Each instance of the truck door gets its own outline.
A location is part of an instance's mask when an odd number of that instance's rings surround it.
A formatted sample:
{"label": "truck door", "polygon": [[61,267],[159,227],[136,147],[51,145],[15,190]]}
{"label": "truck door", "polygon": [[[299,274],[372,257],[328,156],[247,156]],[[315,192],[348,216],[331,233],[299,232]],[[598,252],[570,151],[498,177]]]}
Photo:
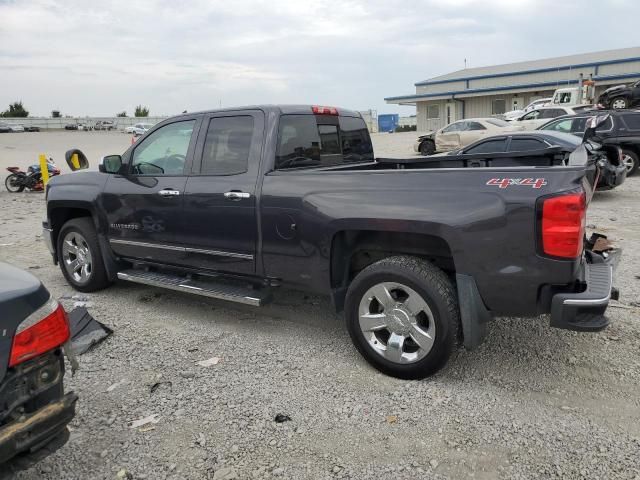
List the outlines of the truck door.
{"label": "truck door", "polygon": [[185,189],[183,223],[180,242],[185,246],[185,265],[197,268],[231,273],[254,274],[257,249],[256,187],[259,170],[265,121],[263,112],[256,109],[213,114],[205,116],[196,147],[195,161]]}
{"label": "truck door", "polygon": [[125,173],[109,176],[100,200],[108,221],[108,238],[112,248],[119,256],[137,258],[162,263],[180,263],[184,253],[178,242],[182,224],[183,195],[186,182],[186,174],[191,168],[199,116],[180,118],[155,130],[140,140],[123,157]]}

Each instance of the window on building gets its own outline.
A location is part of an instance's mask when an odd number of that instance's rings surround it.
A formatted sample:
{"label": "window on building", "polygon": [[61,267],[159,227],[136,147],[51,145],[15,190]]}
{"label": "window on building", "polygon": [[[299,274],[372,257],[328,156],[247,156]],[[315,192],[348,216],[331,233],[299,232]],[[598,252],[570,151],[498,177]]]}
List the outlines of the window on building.
{"label": "window on building", "polygon": [[439,105],[430,105],[428,106],[427,107],[427,119],[437,119],[440,117],[439,112]]}
{"label": "window on building", "polygon": [[205,142],[202,161],[202,175],[234,175],[246,172],[248,167],[248,161],[253,131],[253,117],[249,116],[215,117],[210,122]]}
{"label": "window on building", "polygon": [[504,114],[506,111],[506,101],[503,99],[495,99],[493,100],[492,101],[492,115]]}

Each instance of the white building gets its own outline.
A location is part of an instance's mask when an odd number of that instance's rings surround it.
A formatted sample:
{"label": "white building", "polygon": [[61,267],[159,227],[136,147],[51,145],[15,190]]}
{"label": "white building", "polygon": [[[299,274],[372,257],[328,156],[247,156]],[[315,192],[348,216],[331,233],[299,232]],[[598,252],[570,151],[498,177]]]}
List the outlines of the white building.
{"label": "white building", "polygon": [[384,98],[388,104],[416,105],[418,131],[435,130],[453,121],[465,118],[485,117],[523,108],[532,101],[539,98],[551,97],[555,89],[570,86],[577,86],[580,78],[595,80],[595,97],[612,85],[633,82],[640,79],[640,47],[629,48],[597,52],[501,65],[464,69],[415,83],[415,94]]}

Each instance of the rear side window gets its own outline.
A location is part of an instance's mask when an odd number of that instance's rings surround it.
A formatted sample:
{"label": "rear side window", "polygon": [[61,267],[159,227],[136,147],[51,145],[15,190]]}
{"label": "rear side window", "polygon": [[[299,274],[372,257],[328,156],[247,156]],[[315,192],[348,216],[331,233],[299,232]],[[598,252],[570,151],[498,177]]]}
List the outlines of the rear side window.
{"label": "rear side window", "polygon": [[365,122],[361,118],[318,115],[283,115],[280,120],[278,144],[275,167],[278,170],[292,168],[303,168],[332,166],[359,161],[369,161],[373,159],[373,149]]}
{"label": "rear side window", "polygon": [[467,128],[466,130],[474,131],[475,130],[486,130],[486,128],[481,124],[477,122],[474,122],[470,121],[472,122],[467,122]]}
{"label": "rear side window", "polygon": [[207,132],[203,153],[201,175],[236,175],[247,172],[251,141],[253,133],[253,116],[230,116],[211,118]]}
{"label": "rear side window", "polygon": [[522,138],[513,138],[511,142],[509,150],[512,152],[523,151],[540,150],[546,148],[546,144],[536,139]]}
{"label": "rear side window", "polygon": [[640,114],[627,114],[625,115],[624,116],[624,121],[626,125],[629,130],[640,130]]}
{"label": "rear side window", "polygon": [[492,139],[484,142],[480,144],[467,149],[464,153],[468,154],[489,153],[496,153],[505,152],[506,144],[506,139]]}

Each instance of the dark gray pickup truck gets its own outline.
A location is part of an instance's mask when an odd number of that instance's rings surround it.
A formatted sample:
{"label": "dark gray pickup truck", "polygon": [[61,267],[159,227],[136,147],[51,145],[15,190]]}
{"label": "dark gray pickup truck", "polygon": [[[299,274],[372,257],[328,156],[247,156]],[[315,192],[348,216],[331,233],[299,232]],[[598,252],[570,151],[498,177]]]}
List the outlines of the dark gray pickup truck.
{"label": "dark gray pickup truck", "polygon": [[471,349],[482,341],[487,320],[496,315],[534,316],[550,312],[552,326],[592,332],[608,326],[604,313],[611,296],[613,253],[598,254],[585,248],[585,217],[598,173],[587,142],[570,153],[560,149],[447,157],[446,164],[429,158],[375,159],[366,125],[357,111],[315,106],[258,106],[180,115],[154,126],[122,155],[104,156],[97,172],[78,172],[53,178],[47,189],[47,218],[43,225],[52,255],[70,284],[81,292],[101,289],[118,279],[255,305],[268,301],[272,289],[286,287],[330,295],[337,309],[345,312],[348,329],[357,348],[372,365],[386,373],[403,378],[424,378],[444,365],[458,340]]}

